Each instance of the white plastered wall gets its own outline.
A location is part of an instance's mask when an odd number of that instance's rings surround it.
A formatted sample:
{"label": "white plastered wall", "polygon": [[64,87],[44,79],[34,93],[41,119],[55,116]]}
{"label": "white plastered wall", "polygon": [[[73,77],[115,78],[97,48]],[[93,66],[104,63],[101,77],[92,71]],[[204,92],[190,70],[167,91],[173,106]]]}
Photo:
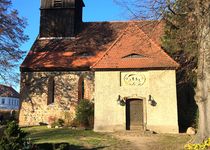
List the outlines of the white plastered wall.
{"label": "white plastered wall", "polygon": [[[177,103],[176,90],[176,85],[175,70],[155,70],[151,71],[135,71],[131,72],[109,71],[96,71],[95,74],[95,120],[94,131],[105,131],[126,130],[126,113],[125,106],[122,106],[117,103],[118,96],[123,97],[143,99],[144,101],[144,121],[145,129],[149,129],[161,133],[178,133]],[[144,76],[145,80],[143,84],[137,86],[127,85],[122,81],[125,74],[139,74]],[[149,102],[149,94],[155,102],[157,106],[152,106]]]}

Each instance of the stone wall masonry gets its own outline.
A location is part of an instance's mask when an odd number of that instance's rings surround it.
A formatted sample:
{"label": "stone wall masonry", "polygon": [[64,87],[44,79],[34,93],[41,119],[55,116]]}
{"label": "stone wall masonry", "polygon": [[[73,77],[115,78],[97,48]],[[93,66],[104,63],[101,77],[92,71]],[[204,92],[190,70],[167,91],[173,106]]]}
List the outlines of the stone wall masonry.
{"label": "stone wall masonry", "polygon": [[[84,78],[84,88],[85,86],[84,97],[86,99],[93,100],[94,96],[94,73],[87,71],[78,71],[76,72],[25,72],[21,73],[21,88],[20,92],[21,106],[19,117],[19,124],[22,126],[28,126],[39,125],[39,123],[49,123],[49,118],[54,117],[63,119],[67,122],[70,122],[75,116],[75,109],[78,103],[78,82],[80,77],[83,76]],[[53,75],[55,83],[54,98],[54,103],[47,105],[48,93],[48,79]]]}

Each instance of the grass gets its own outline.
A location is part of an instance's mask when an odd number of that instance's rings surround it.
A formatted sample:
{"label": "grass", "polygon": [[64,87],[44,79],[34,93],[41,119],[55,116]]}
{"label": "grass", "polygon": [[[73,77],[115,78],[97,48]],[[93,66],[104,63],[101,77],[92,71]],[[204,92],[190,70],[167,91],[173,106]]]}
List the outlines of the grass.
{"label": "grass", "polygon": [[101,149],[106,150],[134,150],[141,149],[142,144],[148,150],[181,150],[185,147],[183,146],[192,138],[185,134],[160,134],[142,135],[138,137],[133,137],[135,136],[130,135],[126,138],[116,136],[117,133],[107,134],[100,133],[96,133],[90,130],[73,130],[68,128],[58,129],[49,129],[45,126],[40,126],[38,127],[23,128],[24,131],[30,133],[28,137],[30,137],[33,143],[34,143],[41,149],[53,150],[57,147],[62,144],[68,144],[72,150],[85,150],[89,149],[93,150],[97,150]]}
{"label": "grass", "polygon": [[152,150],[182,150],[184,149],[184,145],[189,141],[193,138],[192,137],[188,135],[184,134],[160,134],[156,136],[157,138],[156,142],[150,143],[149,149]]}
{"label": "grass", "polygon": [[124,146],[128,144],[129,144],[129,142],[118,140],[112,136],[110,135],[100,133],[96,133],[90,130],[84,130],[86,131],[80,130],[74,130],[66,128],[60,129],[49,129],[45,126],[39,126],[41,127],[37,127],[23,128],[23,130],[29,133],[30,133],[28,137],[32,140],[32,142],[38,145],[38,147],[44,147],[47,149],[53,149],[52,147],[53,145],[57,145],[65,143],[70,145],[71,149],[77,150],[77,149],[81,150],[82,149],[119,149]]}

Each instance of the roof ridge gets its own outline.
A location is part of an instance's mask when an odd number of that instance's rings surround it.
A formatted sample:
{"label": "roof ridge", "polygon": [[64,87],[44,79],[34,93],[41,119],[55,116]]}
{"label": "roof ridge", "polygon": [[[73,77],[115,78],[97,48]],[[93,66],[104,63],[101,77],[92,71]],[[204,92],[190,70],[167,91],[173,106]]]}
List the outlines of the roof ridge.
{"label": "roof ridge", "polygon": [[132,24],[135,25],[137,28],[138,29],[145,35],[149,38],[150,41],[150,37],[137,25],[136,24],[136,22],[141,22],[139,21],[131,21],[127,23],[129,23],[129,24],[123,31],[123,32],[113,43],[104,53],[96,62],[97,63],[95,63],[89,68],[94,68],[106,55],[114,46],[122,37],[125,33],[131,26]]}
{"label": "roof ridge", "polygon": [[92,68],[96,66],[106,55],[115,45],[122,37],[125,33],[131,26],[132,24],[136,26],[137,28],[138,29],[150,39],[148,36],[148,35],[145,34],[136,24],[137,21],[130,21],[128,26],[123,30],[123,32],[113,43],[104,53],[96,62],[97,63],[95,63],[89,68]]}
{"label": "roof ridge", "polygon": [[127,25],[126,29],[123,30],[123,31],[119,36],[113,43],[104,53],[92,66],[89,67],[92,68],[98,64],[106,55],[115,45],[122,37],[128,29],[130,27],[128,26]]}
{"label": "roof ridge", "polygon": [[[160,52],[162,52],[172,61],[177,65],[178,68],[179,66],[179,64],[174,60],[162,49],[160,45],[159,45],[151,39],[148,35],[149,34],[146,34],[137,24],[136,26],[136,22],[133,22],[133,23],[139,30],[143,32],[144,35],[148,37],[150,42],[154,44],[158,49],[159,47]],[[159,23],[161,22],[160,20]]]}

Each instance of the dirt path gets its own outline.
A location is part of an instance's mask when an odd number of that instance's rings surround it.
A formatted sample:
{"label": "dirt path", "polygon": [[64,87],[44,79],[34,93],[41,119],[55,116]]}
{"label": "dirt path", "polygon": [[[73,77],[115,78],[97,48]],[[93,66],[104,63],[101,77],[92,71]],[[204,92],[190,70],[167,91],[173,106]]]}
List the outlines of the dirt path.
{"label": "dirt path", "polygon": [[[135,132],[117,132],[112,135],[121,140],[129,141],[134,148],[135,146],[135,150],[182,150],[184,146],[191,137],[185,134],[155,134],[149,133],[143,134],[139,134]],[[129,148],[125,148],[122,150],[126,150]]]}
{"label": "dirt path", "polygon": [[[151,135],[153,134],[147,135],[149,134],[145,135],[131,132],[117,132],[112,135],[121,140],[125,140],[130,142],[133,146],[134,148],[135,146],[135,150],[150,150],[150,148],[149,148],[152,142],[153,143],[154,143],[158,141],[158,138],[153,136]],[[126,150],[126,148],[124,149]]]}
{"label": "dirt path", "polygon": [[150,150],[150,148],[149,148],[152,141],[154,142],[155,140],[154,138],[148,137],[132,137],[126,136],[128,137],[119,137],[122,138],[124,140],[126,140],[130,142],[131,142],[131,143],[136,149],[137,150]]}

